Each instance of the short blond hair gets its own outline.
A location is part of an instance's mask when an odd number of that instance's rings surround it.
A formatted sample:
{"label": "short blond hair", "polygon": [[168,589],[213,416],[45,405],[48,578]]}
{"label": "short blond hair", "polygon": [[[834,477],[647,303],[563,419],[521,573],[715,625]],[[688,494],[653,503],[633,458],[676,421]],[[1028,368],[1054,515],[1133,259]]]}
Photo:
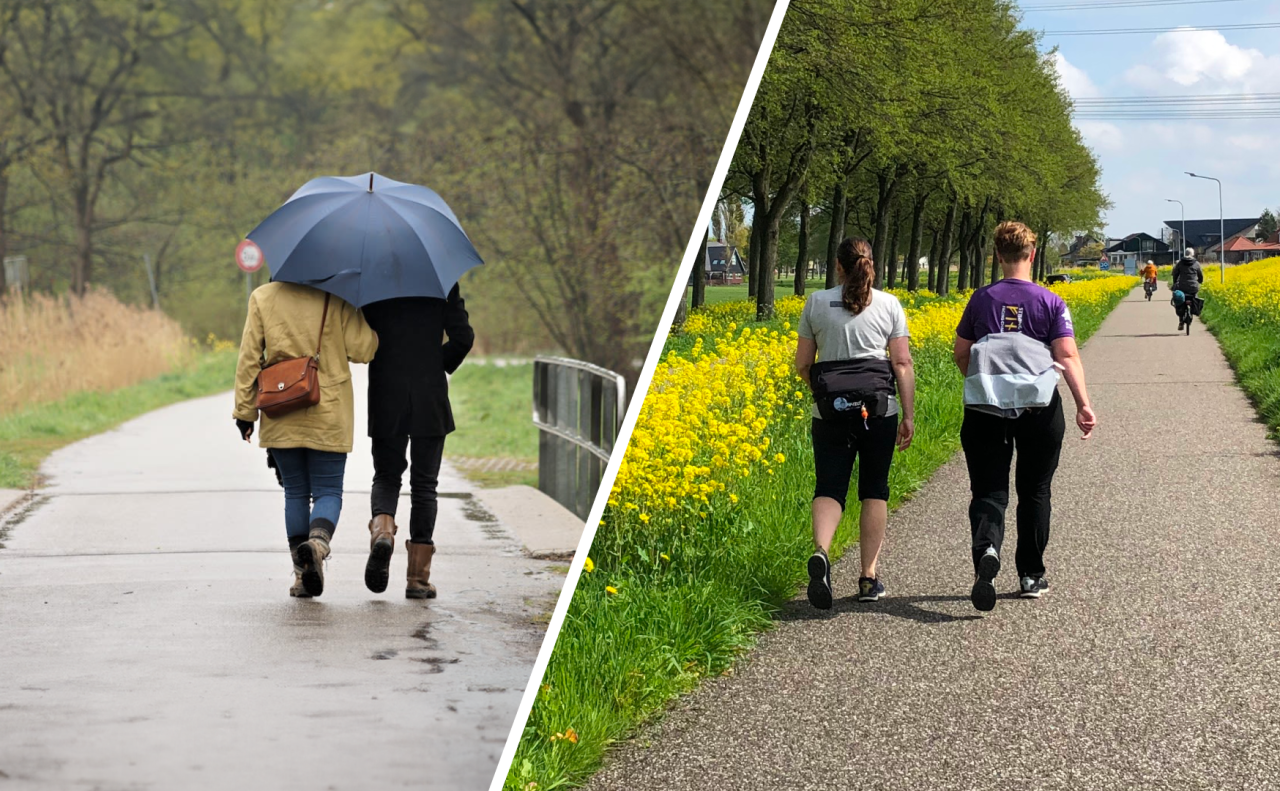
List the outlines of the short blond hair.
{"label": "short blond hair", "polygon": [[994,243],[996,254],[1002,263],[1017,263],[1030,257],[1035,247],[1037,240],[1036,234],[1023,223],[1015,221],[1009,221],[999,224],[995,230]]}

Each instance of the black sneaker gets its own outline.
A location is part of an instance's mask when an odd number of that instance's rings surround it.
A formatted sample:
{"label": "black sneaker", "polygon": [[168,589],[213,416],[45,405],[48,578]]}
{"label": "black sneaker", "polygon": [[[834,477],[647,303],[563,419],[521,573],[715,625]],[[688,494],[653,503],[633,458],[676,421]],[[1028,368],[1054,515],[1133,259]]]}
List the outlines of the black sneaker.
{"label": "black sneaker", "polygon": [[1037,577],[1025,576],[1020,579],[1020,598],[1038,598],[1049,588],[1049,584],[1043,576]]}
{"label": "black sneaker", "polygon": [[978,561],[974,584],[971,590],[971,602],[978,611],[990,611],[994,609],[996,602],[996,591],[993,582],[1000,569],[1000,560],[995,548],[989,547]]}
{"label": "black sneaker", "polygon": [[810,558],[808,562],[808,571],[810,579],[807,591],[808,600],[813,607],[825,610],[831,609],[833,601],[833,596],[830,577],[830,564],[827,554],[821,550],[817,550]]}
{"label": "black sneaker", "polygon": [[859,582],[859,593],[857,599],[860,602],[875,602],[884,596],[886,590],[884,585],[878,578],[860,577]]}

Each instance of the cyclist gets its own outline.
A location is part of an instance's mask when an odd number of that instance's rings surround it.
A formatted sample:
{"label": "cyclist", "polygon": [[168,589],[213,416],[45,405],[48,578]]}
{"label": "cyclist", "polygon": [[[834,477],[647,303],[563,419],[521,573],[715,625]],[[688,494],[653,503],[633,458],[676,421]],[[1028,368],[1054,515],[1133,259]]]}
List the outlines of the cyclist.
{"label": "cyclist", "polygon": [[1148,260],[1142,272],[1144,284],[1144,289],[1149,302],[1151,294],[1156,290],[1157,276],[1158,278],[1157,268],[1152,260]]}
{"label": "cyclist", "polygon": [[1195,252],[1193,248],[1187,247],[1183,256],[1172,269],[1171,290],[1180,291],[1184,294],[1185,298],[1181,305],[1174,303],[1179,317],[1178,331],[1181,332],[1185,326],[1190,325],[1192,316],[1190,305],[1193,298],[1197,295],[1204,276],[1201,266],[1195,257]]}

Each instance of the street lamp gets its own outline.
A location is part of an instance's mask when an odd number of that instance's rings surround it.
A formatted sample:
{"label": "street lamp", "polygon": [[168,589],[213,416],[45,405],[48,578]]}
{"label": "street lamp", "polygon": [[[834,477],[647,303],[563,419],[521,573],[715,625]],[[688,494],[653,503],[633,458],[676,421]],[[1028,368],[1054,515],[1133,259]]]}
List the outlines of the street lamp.
{"label": "street lamp", "polygon": [[1219,194],[1220,212],[1220,282],[1225,283],[1225,240],[1223,213],[1222,188],[1222,182],[1217,178],[1199,175],[1188,171],[1186,174],[1194,178],[1217,181]]}
{"label": "street lamp", "polygon": [[[1174,199],[1166,199],[1167,202],[1175,202],[1180,205],[1181,213],[1181,223],[1182,227],[1181,236],[1181,247],[1185,249],[1187,246],[1186,242],[1185,223],[1185,207],[1182,202],[1182,201]],[[1178,250],[1177,253],[1179,259],[1184,254],[1184,250]]]}

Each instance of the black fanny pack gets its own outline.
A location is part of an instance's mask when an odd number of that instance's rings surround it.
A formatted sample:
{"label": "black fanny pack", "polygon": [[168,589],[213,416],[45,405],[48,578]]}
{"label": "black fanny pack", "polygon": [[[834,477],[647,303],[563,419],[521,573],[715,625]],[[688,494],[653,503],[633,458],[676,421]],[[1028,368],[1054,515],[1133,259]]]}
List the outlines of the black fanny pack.
{"label": "black fanny pack", "polygon": [[848,420],[887,416],[890,403],[896,392],[896,384],[890,361],[884,358],[872,358],[821,362],[815,364],[809,372],[814,399],[823,420]]}

